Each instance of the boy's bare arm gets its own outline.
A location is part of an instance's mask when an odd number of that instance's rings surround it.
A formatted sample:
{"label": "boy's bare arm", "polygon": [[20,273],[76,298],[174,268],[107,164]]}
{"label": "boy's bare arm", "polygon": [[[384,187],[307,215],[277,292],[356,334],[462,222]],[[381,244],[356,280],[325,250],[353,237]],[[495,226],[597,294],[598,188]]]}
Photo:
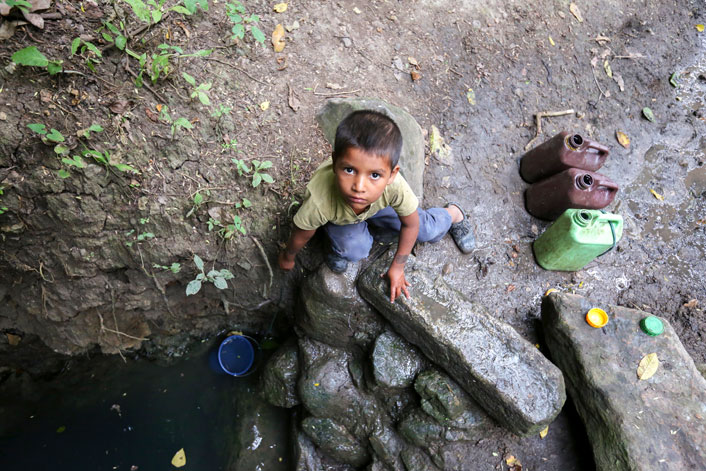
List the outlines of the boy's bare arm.
{"label": "boy's bare arm", "polygon": [[399,296],[403,294],[409,298],[409,293],[407,287],[411,285],[406,280],[404,274],[404,266],[418,237],[419,227],[419,216],[416,210],[410,216],[400,217],[401,227],[397,252],[394,257],[391,266],[386,274],[390,281],[390,290],[391,295],[390,300],[392,302]]}
{"label": "boy's bare arm", "polygon": [[303,230],[294,226],[291,233],[289,240],[284,250],[280,252],[278,259],[279,267],[284,270],[291,270],[295,264],[295,256],[313,236],[317,230]]}

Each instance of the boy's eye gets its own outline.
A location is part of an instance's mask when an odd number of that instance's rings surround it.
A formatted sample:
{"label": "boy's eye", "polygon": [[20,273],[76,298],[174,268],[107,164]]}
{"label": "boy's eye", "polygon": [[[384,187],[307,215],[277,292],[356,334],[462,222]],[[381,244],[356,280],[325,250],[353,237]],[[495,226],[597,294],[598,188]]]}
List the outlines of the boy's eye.
{"label": "boy's eye", "polygon": [[344,173],[348,174],[352,174],[354,173],[354,169],[350,167],[346,167],[342,170],[344,170]]}
{"label": "boy's eye", "polygon": [[374,171],[371,175],[371,178],[374,180],[376,180],[380,178],[380,174],[375,172]]}

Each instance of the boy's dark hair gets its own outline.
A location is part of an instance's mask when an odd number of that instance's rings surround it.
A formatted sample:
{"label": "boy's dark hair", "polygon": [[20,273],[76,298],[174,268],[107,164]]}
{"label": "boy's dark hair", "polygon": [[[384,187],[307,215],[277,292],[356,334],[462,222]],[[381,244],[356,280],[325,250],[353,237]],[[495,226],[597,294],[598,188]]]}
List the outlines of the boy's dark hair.
{"label": "boy's dark hair", "polygon": [[391,168],[394,169],[398,162],[402,146],[402,135],[396,123],[383,113],[367,110],[359,110],[348,115],[337,127],[332,157],[334,162],[344,154],[351,147],[357,148],[374,155],[388,158]]}

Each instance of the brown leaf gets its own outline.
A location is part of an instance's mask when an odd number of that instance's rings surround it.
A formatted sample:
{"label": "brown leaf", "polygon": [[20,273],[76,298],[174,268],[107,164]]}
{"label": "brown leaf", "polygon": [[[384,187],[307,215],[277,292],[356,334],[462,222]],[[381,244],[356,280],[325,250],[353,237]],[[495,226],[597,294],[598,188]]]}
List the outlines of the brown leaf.
{"label": "brown leaf", "polygon": [[53,94],[51,90],[45,89],[41,89],[39,93],[40,97],[40,101],[43,103],[47,103],[51,102],[53,98]]}
{"label": "brown leaf", "polygon": [[288,85],[288,104],[291,109],[295,112],[300,108],[300,103],[299,99],[295,96],[292,88],[291,85]]}
{"label": "brown leaf", "polygon": [[6,333],[9,345],[14,346],[20,345],[19,344],[22,339],[22,337],[14,334],[8,333]]}
{"label": "brown leaf", "polygon": [[153,111],[148,107],[145,107],[145,113],[148,118],[152,121],[156,123],[159,123],[159,118],[158,114]]}
{"label": "brown leaf", "polygon": [[412,70],[410,73],[411,77],[413,81],[417,81],[421,79],[421,74],[416,70]]}
{"label": "brown leaf", "polygon": [[286,43],[284,42],[285,32],[283,27],[281,24],[277,24],[272,34],[271,41],[273,46],[274,52],[278,53],[283,51]]}
{"label": "brown leaf", "polygon": [[189,30],[188,30],[183,22],[179,21],[175,22],[175,24],[181,28],[185,34],[187,38],[190,38],[191,35]]}
{"label": "brown leaf", "polygon": [[409,58],[408,56],[408,62],[412,65],[418,68],[419,70],[420,66],[416,58],[410,56]]}
{"label": "brown leaf", "polygon": [[687,308],[692,309],[696,308],[698,301],[697,299],[692,299],[686,303],[683,304],[683,306]]}
{"label": "brown leaf", "polygon": [[127,109],[129,105],[129,101],[125,100],[117,100],[110,104],[109,108],[112,112],[116,114],[120,114],[124,113]]}
{"label": "brown leaf", "polygon": [[23,11],[22,13],[25,19],[33,25],[40,29],[44,29],[44,20],[42,16],[38,14],[26,12]]}
{"label": "brown leaf", "polygon": [[574,15],[577,20],[581,23],[584,21],[581,12],[579,8],[575,3],[571,3],[569,7],[570,12]]}

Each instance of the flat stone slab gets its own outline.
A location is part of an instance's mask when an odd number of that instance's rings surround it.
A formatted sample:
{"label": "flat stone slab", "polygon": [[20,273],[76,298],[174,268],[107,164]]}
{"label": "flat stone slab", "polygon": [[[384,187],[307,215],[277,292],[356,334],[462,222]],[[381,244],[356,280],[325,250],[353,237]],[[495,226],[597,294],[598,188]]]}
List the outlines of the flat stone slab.
{"label": "flat stone slab", "polygon": [[[567,387],[586,426],[598,470],[679,470],[702,469],[706,468],[706,380],[701,376],[670,325],[663,319],[664,333],[652,338],[640,330],[639,321],[649,313],[623,307],[596,305],[581,296],[553,293],[543,298],[542,315],[547,343],[554,359],[565,375]],[[640,380],[636,373],[642,357],[656,352],[660,365],[652,378]],[[586,311],[597,306],[608,313],[610,322],[604,327],[596,330],[585,322]]]}
{"label": "flat stone slab", "polygon": [[363,297],[380,311],[403,337],[416,346],[432,361],[443,368],[451,377],[497,421],[515,434],[526,435],[538,432],[552,422],[563,406],[566,398],[562,373],[530,343],[523,338],[511,327],[495,318],[481,305],[471,302],[445,284],[436,271],[425,268],[411,256],[406,271],[407,280],[411,283],[409,300],[403,296],[393,303],[389,302],[389,284],[381,275],[388,269],[393,253],[389,251],[370,266],[359,278],[358,287]]}

